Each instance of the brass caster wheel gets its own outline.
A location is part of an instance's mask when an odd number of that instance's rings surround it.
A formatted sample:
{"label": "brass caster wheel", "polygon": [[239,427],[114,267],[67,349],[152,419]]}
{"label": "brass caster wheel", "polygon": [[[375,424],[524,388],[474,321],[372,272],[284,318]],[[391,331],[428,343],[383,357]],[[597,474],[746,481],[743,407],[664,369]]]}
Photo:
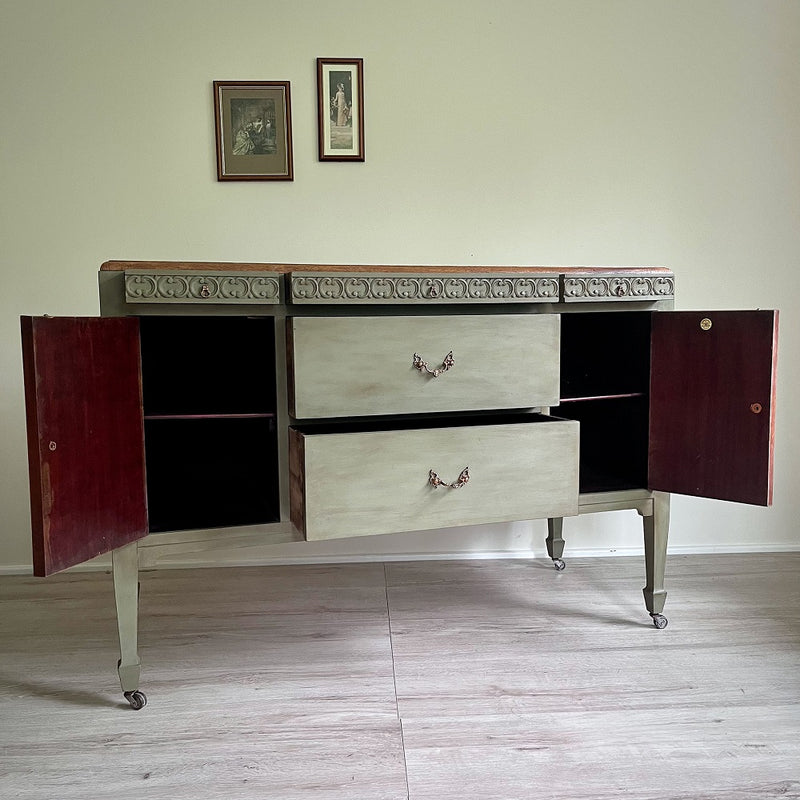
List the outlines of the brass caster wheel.
{"label": "brass caster wheel", "polygon": [[556,571],[563,571],[566,566],[565,562],[559,558],[555,558],[557,559],[553,559],[553,565]]}
{"label": "brass caster wheel", "polygon": [[663,629],[667,627],[668,623],[667,618],[662,615],[657,613],[651,614],[654,626],[658,629]]}
{"label": "brass caster wheel", "polygon": [[137,711],[142,709],[147,703],[146,695],[142,692],[137,690],[130,692],[124,692],[124,697],[130,704],[132,709]]}

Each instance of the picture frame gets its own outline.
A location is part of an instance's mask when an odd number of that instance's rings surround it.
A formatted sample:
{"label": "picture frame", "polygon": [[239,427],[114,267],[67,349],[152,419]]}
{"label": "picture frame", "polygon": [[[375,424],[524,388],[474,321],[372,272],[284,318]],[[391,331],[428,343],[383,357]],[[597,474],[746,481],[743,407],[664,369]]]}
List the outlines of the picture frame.
{"label": "picture frame", "polygon": [[293,160],[290,81],[213,81],[213,88],[218,181],[245,180],[293,180]]}
{"label": "picture frame", "polygon": [[364,162],[365,156],[363,58],[317,58],[318,127],[319,161],[350,161]]}

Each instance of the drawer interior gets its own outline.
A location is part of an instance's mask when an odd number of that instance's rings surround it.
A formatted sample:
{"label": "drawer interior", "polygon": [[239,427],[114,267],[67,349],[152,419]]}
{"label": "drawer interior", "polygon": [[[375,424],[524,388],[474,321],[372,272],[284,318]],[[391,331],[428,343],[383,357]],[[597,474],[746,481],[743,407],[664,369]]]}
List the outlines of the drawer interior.
{"label": "drawer interior", "polygon": [[427,430],[445,428],[473,427],[477,425],[544,424],[550,422],[560,421],[558,417],[532,412],[513,413],[455,414],[439,414],[416,418],[390,418],[376,419],[371,417],[354,420],[310,422],[292,425],[292,429],[306,435],[321,435],[345,433],[358,433],[411,430]]}

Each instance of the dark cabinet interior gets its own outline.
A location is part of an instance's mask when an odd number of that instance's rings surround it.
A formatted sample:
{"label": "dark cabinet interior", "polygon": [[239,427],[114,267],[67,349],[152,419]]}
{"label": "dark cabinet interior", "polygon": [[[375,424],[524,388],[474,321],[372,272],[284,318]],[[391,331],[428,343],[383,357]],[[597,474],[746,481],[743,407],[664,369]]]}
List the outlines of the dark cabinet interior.
{"label": "dark cabinet interior", "polygon": [[646,394],[649,388],[651,312],[616,312],[570,313],[561,315],[561,401],[629,394]]}
{"label": "dark cabinet interior", "polygon": [[582,493],[644,488],[648,485],[649,399],[651,312],[646,312],[564,313],[561,318],[561,404],[551,412],[556,416],[580,421],[580,467],[579,488]]}
{"label": "dark cabinet interior", "polygon": [[648,488],[648,441],[649,417],[648,396],[641,396],[590,400],[563,404],[552,411],[554,416],[580,421],[580,443],[579,492],[584,493]]}
{"label": "dark cabinet interior", "polygon": [[141,354],[149,530],[153,532],[267,523],[279,521],[278,460],[276,409],[275,327],[273,317],[145,317],[140,318]]}
{"label": "dark cabinet interior", "polygon": [[274,321],[272,317],[189,317],[181,316],[159,317],[142,316],[140,322],[144,411],[146,416],[161,415],[191,415],[264,414],[275,412],[275,346]]}

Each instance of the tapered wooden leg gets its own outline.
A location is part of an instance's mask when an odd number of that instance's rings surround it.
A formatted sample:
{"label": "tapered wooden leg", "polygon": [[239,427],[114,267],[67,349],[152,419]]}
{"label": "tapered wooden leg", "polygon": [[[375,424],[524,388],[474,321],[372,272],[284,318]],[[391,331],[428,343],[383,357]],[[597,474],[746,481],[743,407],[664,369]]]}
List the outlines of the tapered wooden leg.
{"label": "tapered wooden leg", "polygon": [[553,561],[554,566],[556,570],[560,571],[565,568],[565,564],[562,558],[565,542],[562,536],[563,528],[563,518],[548,518],[547,522],[548,526],[548,534],[546,540],[547,551],[549,556]]}
{"label": "tapered wooden leg", "polygon": [[662,614],[667,594],[664,588],[664,581],[670,513],[670,494],[661,492],[654,492],[652,514],[643,516],[646,581],[646,585],[643,590],[645,605],[657,628],[665,628],[668,620]]}
{"label": "tapered wooden leg", "polygon": [[134,709],[138,710],[146,704],[146,696],[139,690],[140,668],[141,663],[138,653],[138,596],[139,592],[138,573],[138,546],[135,542],[112,551],[112,561],[115,597],[120,648],[120,658],[118,664],[118,674],[124,695]]}

